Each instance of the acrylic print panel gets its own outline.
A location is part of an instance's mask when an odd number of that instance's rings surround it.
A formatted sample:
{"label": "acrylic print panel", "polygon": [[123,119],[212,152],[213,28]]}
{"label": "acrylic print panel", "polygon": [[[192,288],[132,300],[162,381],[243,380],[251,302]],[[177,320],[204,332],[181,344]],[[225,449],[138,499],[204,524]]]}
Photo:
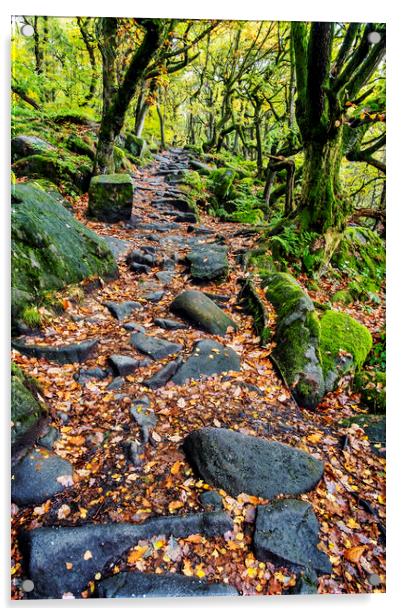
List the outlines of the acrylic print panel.
{"label": "acrylic print panel", "polygon": [[12,19],[12,482],[12,599],[119,598],[223,595],[233,597],[244,595],[384,593],[385,587],[385,26],[381,23],[287,22],[25,16]]}

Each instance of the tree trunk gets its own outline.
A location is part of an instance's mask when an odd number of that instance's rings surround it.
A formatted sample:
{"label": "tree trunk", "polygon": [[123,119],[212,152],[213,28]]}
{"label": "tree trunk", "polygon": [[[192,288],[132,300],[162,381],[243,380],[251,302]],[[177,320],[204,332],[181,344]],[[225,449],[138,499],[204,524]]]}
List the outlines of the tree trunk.
{"label": "tree trunk", "polygon": [[321,232],[331,227],[341,227],[348,210],[346,202],[341,193],[340,178],[340,165],[342,157],[342,135],[339,129],[334,139],[320,142],[312,141],[304,144],[304,153],[305,157],[303,169],[303,177],[299,208],[303,212],[300,218],[304,227]]}
{"label": "tree trunk", "polygon": [[156,107],[159,120],[160,127],[161,145],[162,149],[165,150],[166,148],[165,138],[164,123],[164,118],[159,104],[158,103]]}

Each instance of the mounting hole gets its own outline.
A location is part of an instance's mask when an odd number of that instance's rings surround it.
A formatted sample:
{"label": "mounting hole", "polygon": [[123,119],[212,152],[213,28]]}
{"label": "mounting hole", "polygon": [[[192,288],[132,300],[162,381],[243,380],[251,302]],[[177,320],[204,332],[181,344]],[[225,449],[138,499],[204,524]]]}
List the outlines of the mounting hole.
{"label": "mounting hole", "polygon": [[376,44],[380,42],[382,37],[380,36],[382,35],[378,32],[374,31],[368,34],[368,40],[370,44]]}
{"label": "mounting hole", "polygon": [[31,593],[34,588],[34,584],[32,580],[28,579],[22,582],[22,589],[23,591],[29,593],[30,591]]}
{"label": "mounting hole", "polygon": [[28,24],[24,24],[21,28],[21,34],[28,37],[33,36],[34,32],[34,28],[30,25]]}

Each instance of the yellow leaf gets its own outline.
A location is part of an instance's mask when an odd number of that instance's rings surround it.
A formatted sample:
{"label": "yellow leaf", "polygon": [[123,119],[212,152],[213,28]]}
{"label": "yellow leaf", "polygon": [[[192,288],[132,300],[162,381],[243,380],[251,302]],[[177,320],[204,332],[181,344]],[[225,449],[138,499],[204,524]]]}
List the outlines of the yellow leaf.
{"label": "yellow leaf", "polygon": [[360,528],[360,524],[357,523],[353,518],[349,518],[346,524],[347,527],[353,529],[358,529]]}
{"label": "yellow leaf", "polygon": [[352,548],[345,550],[344,553],[345,558],[351,562],[355,563],[357,564],[362,556],[366,548],[366,546],[362,545],[364,546],[356,546]]}
{"label": "yellow leaf", "polygon": [[93,556],[90,550],[87,550],[84,554],[84,560],[87,560],[92,559]]}
{"label": "yellow leaf", "polygon": [[177,500],[171,502],[168,507],[170,513],[172,513],[178,509],[182,508],[184,505],[185,504],[181,501]]}
{"label": "yellow leaf", "polygon": [[175,462],[171,468],[171,474],[176,475],[179,473],[180,469],[180,468],[183,463],[183,462],[179,460]]}
{"label": "yellow leaf", "polygon": [[255,568],[249,567],[247,570],[247,576],[251,578],[255,578],[257,574],[257,569]]}
{"label": "yellow leaf", "polygon": [[188,576],[192,576],[193,574],[192,567],[191,569],[191,564],[189,560],[184,560],[184,566],[182,572],[184,575]]}
{"label": "yellow leaf", "polygon": [[317,433],[313,433],[308,436],[307,439],[310,443],[315,444],[321,441],[322,437],[322,434]]}
{"label": "yellow leaf", "polygon": [[66,562],[65,565],[67,570],[71,570],[73,568],[73,564],[70,562]]}

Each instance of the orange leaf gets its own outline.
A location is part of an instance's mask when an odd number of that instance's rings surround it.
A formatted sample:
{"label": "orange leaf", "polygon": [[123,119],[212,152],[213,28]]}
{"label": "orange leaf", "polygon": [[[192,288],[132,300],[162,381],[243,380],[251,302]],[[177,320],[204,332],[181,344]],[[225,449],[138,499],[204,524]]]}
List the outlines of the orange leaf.
{"label": "orange leaf", "polygon": [[143,556],[148,549],[148,546],[138,546],[132,550],[129,555],[127,560],[128,564],[133,564],[143,557]]}
{"label": "orange leaf", "polygon": [[177,500],[171,502],[168,507],[170,513],[174,512],[174,511],[183,507],[184,505],[185,504],[181,501]]}
{"label": "orange leaf", "polygon": [[315,444],[321,441],[322,437],[322,434],[316,433],[311,433],[307,438],[307,439],[310,443]]}
{"label": "orange leaf", "polygon": [[346,559],[352,562],[357,564],[358,563],[366,548],[366,546],[362,545],[364,546],[356,546],[348,549],[344,551],[344,555]]}

